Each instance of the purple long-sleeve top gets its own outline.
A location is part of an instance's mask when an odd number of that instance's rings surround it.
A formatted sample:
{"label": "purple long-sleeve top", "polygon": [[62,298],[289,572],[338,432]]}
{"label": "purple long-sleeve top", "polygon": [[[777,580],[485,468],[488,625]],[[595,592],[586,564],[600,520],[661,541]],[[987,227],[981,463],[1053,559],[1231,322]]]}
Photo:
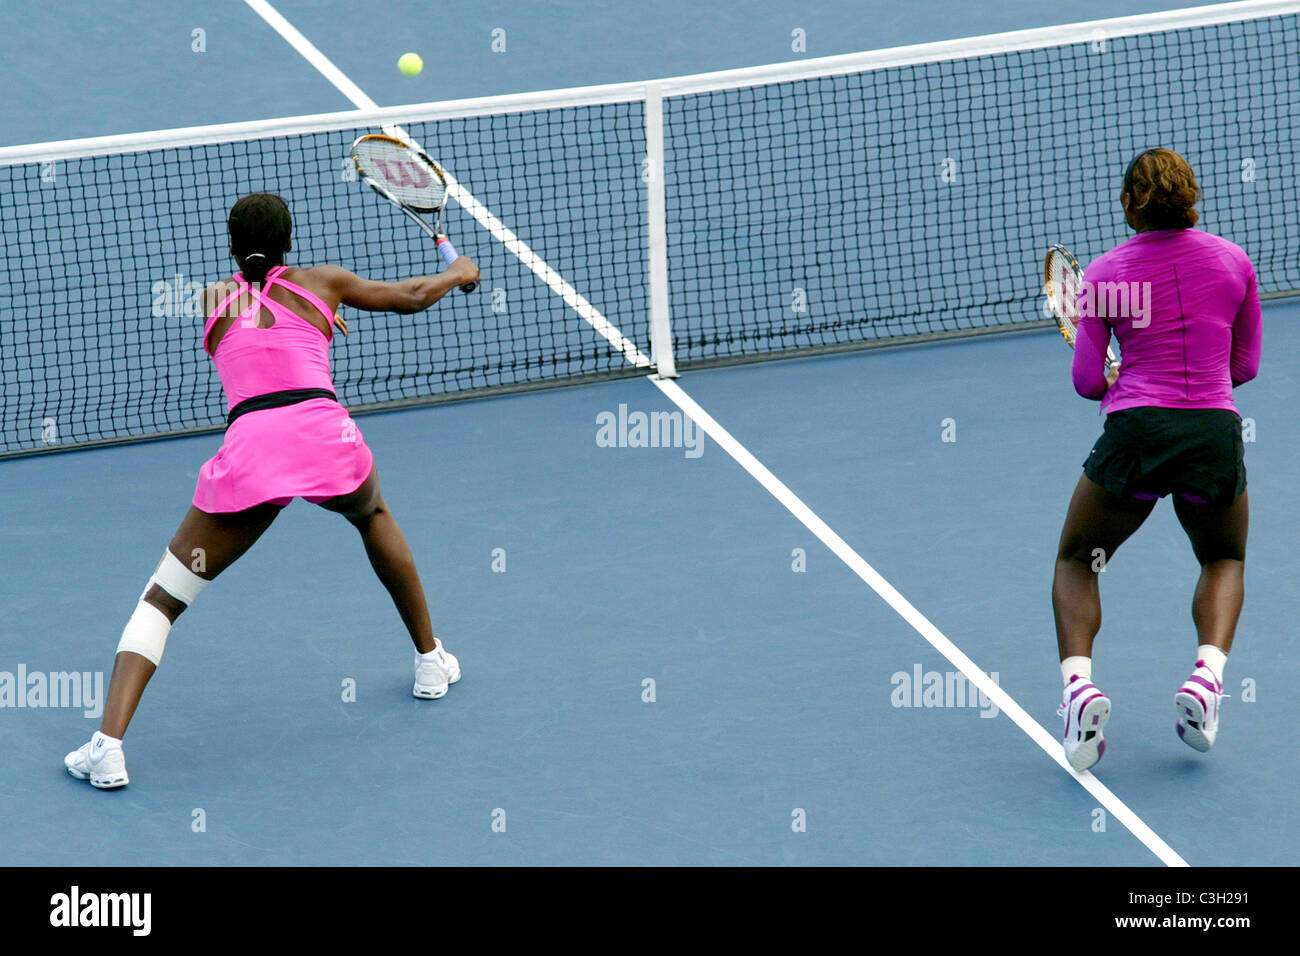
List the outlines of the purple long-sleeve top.
{"label": "purple long-sleeve top", "polygon": [[[1244,250],[1227,240],[1195,229],[1141,232],[1088,265],[1078,303],[1079,324],[1071,375],[1077,392],[1086,399],[1101,399],[1107,413],[1140,406],[1235,409],[1231,389],[1257,376],[1261,353],[1261,315],[1255,271]],[[1121,349],[1121,375],[1108,390],[1103,361],[1113,330]]]}

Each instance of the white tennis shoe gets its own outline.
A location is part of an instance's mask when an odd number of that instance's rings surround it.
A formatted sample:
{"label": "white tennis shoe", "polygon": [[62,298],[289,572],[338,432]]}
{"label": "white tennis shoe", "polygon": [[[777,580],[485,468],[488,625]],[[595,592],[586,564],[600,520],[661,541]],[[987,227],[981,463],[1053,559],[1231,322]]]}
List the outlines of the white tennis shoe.
{"label": "white tennis shoe", "polygon": [[437,641],[435,649],[427,659],[417,652],[415,656],[415,680],[412,695],[422,699],[436,699],[445,695],[452,683],[458,682],[461,678],[461,669],[457,658],[445,650],[441,641]]}
{"label": "white tennis shoe", "polygon": [[1221,683],[1203,661],[1197,661],[1196,668],[1176,694],[1175,703],[1177,717],[1176,730],[1179,736],[1187,745],[1200,752],[1208,752],[1214,744],[1217,734],[1221,703],[1225,696]]}
{"label": "white tennis shoe", "polygon": [[115,789],[128,785],[129,779],[125,765],[123,748],[118,744],[109,742],[110,738],[97,731],[88,743],[65,756],[65,766],[70,774],[77,779],[88,780],[96,789]]}
{"label": "white tennis shoe", "polygon": [[1106,745],[1103,735],[1103,730],[1110,717],[1111,701],[1086,678],[1074,676],[1065,689],[1058,715],[1064,718],[1064,749],[1067,762],[1078,772],[1082,772],[1094,766],[1104,754]]}

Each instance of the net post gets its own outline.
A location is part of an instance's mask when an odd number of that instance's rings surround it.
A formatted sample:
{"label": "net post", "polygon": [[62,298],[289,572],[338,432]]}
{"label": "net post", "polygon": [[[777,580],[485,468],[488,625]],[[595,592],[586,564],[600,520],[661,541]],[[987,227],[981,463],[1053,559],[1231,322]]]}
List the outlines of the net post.
{"label": "net post", "polygon": [[649,307],[651,340],[651,355],[657,378],[678,378],[673,355],[669,300],[666,216],[666,191],[663,134],[662,88],[659,84],[651,83],[646,86],[644,111],[647,153],[643,173],[647,188]]}

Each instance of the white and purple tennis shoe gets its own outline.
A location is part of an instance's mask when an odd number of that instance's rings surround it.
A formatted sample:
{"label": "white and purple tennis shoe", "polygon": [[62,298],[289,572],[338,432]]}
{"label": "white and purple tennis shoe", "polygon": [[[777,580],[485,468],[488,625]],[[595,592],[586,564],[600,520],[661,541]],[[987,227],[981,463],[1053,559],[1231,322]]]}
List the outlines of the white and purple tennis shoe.
{"label": "white and purple tennis shoe", "polygon": [[1066,758],[1071,767],[1080,773],[1096,765],[1104,753],[1106,745],[1103,736],[1103,730],[1110,716],[1111,702],[1089,679],[1074,675],[1065,689],[1058,715],[1064,718],[1064,749]]}
{"label": "white and purple tennis shoe", "polygon": [[1220,707],[1225,694],[1221,683],[1203,661],[1198,660],[1196,668],[1176,694],[1175,703],[1177,716],[1176,729],[1179,736],[1187,745],[1200,752],[1209,752],[1217,736]]}

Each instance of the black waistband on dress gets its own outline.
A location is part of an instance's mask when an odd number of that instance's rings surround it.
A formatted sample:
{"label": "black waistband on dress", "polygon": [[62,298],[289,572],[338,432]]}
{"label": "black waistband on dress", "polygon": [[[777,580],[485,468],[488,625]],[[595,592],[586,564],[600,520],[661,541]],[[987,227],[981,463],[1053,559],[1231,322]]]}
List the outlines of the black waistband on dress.
{"label": "black waistband on dress", "polygon": [[325,398],[337,401],[335,393],[325,388],[302,388],[277,391],[251,397],[240,402],[230,410],[227,419],[227,428],[239,417],[250,412],[287,406],[318,398]]}

